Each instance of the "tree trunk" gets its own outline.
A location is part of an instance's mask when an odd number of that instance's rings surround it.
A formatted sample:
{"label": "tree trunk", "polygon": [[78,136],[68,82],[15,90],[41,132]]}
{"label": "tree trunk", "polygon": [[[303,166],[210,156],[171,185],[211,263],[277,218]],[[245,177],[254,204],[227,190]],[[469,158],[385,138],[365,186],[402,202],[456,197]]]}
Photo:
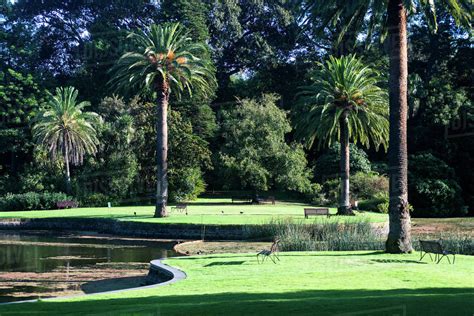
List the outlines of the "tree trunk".
{"label": "tree trunk", "polygon": [[66,191],[69,196],[71,193],[71,180],[70,175],[69,156],[69,149],[66,141],[65,148],[64,156],[66,171]]}
{"label": "tree trunk", "polygon": [[337,214],[340,215],[354,215],[350,205],[349,194],[350,196],[349,189],[350,163],[349,138],[348,124],[347,119],[348,113],[346,110],[341,116],[339,124],[340,124],[340,174],[341,182],[340,197],[340,201]]}
{"label": "tree trunk", "polygon": [[411,238],[411,227],[408,203],[407,176],[407,78],[408,74],[407,55],[407,29],[406,12],[403,4],[403,0],[388,0],[388,20],[390,63],[389,92],[390,116],[389,155],[389,173],[390,177],[389,196],[389,232],[386,244],[386,251],[390,253],[406,253],[412,251]]}
{"label": "tree trunk", "polygon": [[168,180],[167,176],[168,170],[167,171],[168,137],[168,123],[167,118],[169,95],[169,87],[168,82],[165,80],[159,85],[157,103],[157,186],[156,207],[154,217],[165,217],[168,215],[166,210],[168,194]]}

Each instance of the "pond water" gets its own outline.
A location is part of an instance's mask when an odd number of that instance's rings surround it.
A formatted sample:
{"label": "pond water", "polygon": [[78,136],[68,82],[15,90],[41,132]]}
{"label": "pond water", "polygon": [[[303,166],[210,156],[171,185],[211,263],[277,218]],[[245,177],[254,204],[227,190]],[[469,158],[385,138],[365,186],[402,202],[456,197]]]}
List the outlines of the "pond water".
{"label": "pond water", "polygon": [[175,242],[149,239],[123,238],[84,232],[80,233],[54,234],[49,234],[45,232],[24,232],[0,231],[0,302],[4,302],[51,297],[76,294],[91,293],[128,288],[143,285],[147,274],[150,260],[158,258],[174,256],[178,255],[172,250]]}

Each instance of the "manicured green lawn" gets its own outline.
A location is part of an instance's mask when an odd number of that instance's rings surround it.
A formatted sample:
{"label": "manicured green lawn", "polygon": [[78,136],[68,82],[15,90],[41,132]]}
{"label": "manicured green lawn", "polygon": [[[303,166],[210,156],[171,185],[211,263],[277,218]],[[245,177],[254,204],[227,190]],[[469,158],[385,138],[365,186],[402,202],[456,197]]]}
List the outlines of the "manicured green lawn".
{"label": "manicured green lawn", "polygon": [[102,315],[106,313],[113,315],[290,315],[298,314],[321,315],[345,314],[360,315],[472,315],[474,308],[474,257],[458,256],[455,265],[449,265],[445,259],[438,265],[425,258],[423,262],[418,262],[419,254],[403,255],[391,255],[378,252],[304,252],[282,253],[279,264],[271,263],[257,264],[254,254],[220,255],[168,259],[166,263],[180,268],[187,273],[188,278],[172,285],[145,290],[135,290],[112,294],[104,294],[64,300],[45,301],[0,307],[0,315],[32,315],[36,313],[43,315]]}
{"label": "manicured green lawn", "polygon": [[[164,223],[227,224],[260,224],[267,223],[273,218],[292,218],[298,220],[304,220],[303,208],[311,206],[307,204],[284,202],[280,202],[275,205],[262,205],[232,204],[230,199],[199,199],[195,202],[191,203],[188,207],[188,215],[178,212],[170,210],[170,216],[166,218],[153,218],[154,206],[134,206],[105,208],[84,208],[60,210],[42,211],[6,212],[0,212],[0,218],[37,218],[60,217],[77,217],[114,218],[119,220],[132,221]],[[357,218],[366,218],[372,222],[383,222],[387,221],[387,215],[378,213],[367,212],[358,214]],[[312,218],[306,221],[323,220],[322,216],[316,218]],[[336,213],[336,209],[331,209],[332,213]]]}

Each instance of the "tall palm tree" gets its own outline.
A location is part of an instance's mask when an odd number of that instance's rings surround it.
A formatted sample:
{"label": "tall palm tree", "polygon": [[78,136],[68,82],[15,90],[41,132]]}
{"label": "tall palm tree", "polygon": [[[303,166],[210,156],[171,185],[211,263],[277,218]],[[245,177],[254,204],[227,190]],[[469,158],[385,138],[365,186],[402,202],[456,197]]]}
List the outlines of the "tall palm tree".
{"label": "tall palm tree", "polygon": [[67,192],[71,193],[70,163],[77,165],[81,164],[85,154],[96,154],[99,142],[94,125],[100,123],[101,119],[99,115],[93,112],[83,112],[84,108],[90,105],[88,101],[77,102],[78,91],[72,87],[65,88],[57,88],[55,96],[49,93],[49,102],[43,111],[37,116],[32,130],[33,136],[37,143],[44,145],[53,159],[62,156],[64,160],[66,171],[66,184]]}
{"label": "tall palm tree", "polygon": [[319,147],[329,145],[335,141],[340,140],[340,165],[341,187],[340,201],[337,214],[346,215],[353,214],[349,201],[349,167],[350,163],[349,150],[349,141],[358,142],[367,147],[374,143],[377,149],[381,145],[387,149],[389,128],[388,121],[388,106],[387,93],[376,85],[381,79],[378,72],[368,67],[364,66],[361,60],[352,55],[338,58],[330,57],[324,64],[320,63],[319,68],[312,78],[312,85],[303,88],[299,95],[299,100],[305,108],[301,114],[301,119],[297,124],[297,134],[308,141],[311,146],[317,138]]}
{"label": "tall palm tree", "polygon": [[389,161],[390,186],[389,191],[389,232],[386,244],[386,251],[392,253],[404,253],[412,251],[411,238],[411,228],[408,199],[407,168],[407,81],[408,72],[407,29],[407,12],[414,12],[417,8],[422,9],[433,31],[437,30],[436,15],[436,7],[442,4],[451,14],[457,23],[470,28],[472,15],[472,0],[337,0],[333,1],[319,0],[302,0],[306,6],[305,14],[309,14],[311,21],[321,21],[326,26],[344,23],[338,40],[342,40],[347,30],[357,32],[366,23],[360,23],[362,15],[366,20],[369,40],[374,29],[380,29],[382,35],[388,34],[388,48],[390,56],[389,95],[390,112]]}
{"label": "tall palm tree", "polygon": [[205,45],[193,43],[191,38],[179,23],[174,23],[162,26],[153,24],[149,29],[130,33],[128,37],[134,45],[134,49],[122,55],[115,65],[111,70],[112,74],[111,85],[117,89],[128,91],[145,89],[154,93],[156,97],[157,113],[157,193],[155,217],[163,217],[168,215],[166,209],[168,194],[167,162],[168,144],[168,129],[167,116],[170,93],[174,93],[178,98],[184,90],[190,94],[197,90],[204,95],[212,94],[216,85],[214,74],[214,70]]}

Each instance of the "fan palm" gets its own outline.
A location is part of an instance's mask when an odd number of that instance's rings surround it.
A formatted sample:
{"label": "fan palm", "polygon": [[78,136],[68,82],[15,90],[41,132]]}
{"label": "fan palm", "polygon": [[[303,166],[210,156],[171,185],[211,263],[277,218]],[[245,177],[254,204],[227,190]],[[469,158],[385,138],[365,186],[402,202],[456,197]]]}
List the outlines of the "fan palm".
{"label": "fan palm", "polygon": [[70,163],[77,165],[82,164],[84,155],[89,154],[96,154],[99,142],[94,125],[101,122],[100,116],[93,112],[83,112],[84,108],[91,104],[85,101],[77,103],[78,91],[72,87],[65,88],[57,88],[55,96],[49,93],[49,101],[46,107],[37,117],[32,130],[33,136],[37,143],[41,144],[46,147],[53,160],[59,156],[63,157],[66,170],[66,184],[67,192],[71,193]]}
{"label": "fan palm", "polygon": [[407,134],[406,130],[407,112],[407,81],[408,74],[407,53],[407,12],[413,12],[418,8],[422,9],[433,31],[437,30],[436,13],[436,7],[442,4],[451,14],[457,23],[471,29],[472,0],[355,0],[351,1],[341,0],[330,1],[322,0],[304,0],[308,9],[305,14],[310,16],[314,21],[322,21],[326,26],[344,23],[338,39],[343,40],[348,30],[355,32],[367,23],[368,30],[368,37],[370,41],[372,32],[377,28],[381,29],[381,35],[388,33],[388,40],[390,57],[389,96],[390,111],[389,160],[390,181],[389,218],[389,232],[386,244],[386,251],[393,253],[403,253],[412,251],[411,238],[411,229],[408,198],[407,173]]}
{"label": "fan palm", "polygon": [[353,214],[349,201],[349,141],[358,142],[367,147],[373,144],[378,148],[381,144],[386,150],[389,129],[388,120],[388,106],[387,93],[376,85],[381,80],[378,72],[364,65],[359,59],[352,55],[338,58],[331,57],[324,64],[320,63],[319,68],[312,78],[312,85],[303,88],[299,95],[299,100],[305,109],[301,114],[301,118],[297,124],[297,135],[305,140],[311,145],[317,140],[319,147],[325,146],[339,140],[341,145],[340,150],[341,193],[338,214],[345,215]]}
{"label": "fan palm", "polygon": [[152,92],[156,95],[157,113],[157,192],[155,217],[162,217],[167,216],[166,208],[168,193],[167,162],[168,142],[168,134],[167,115],[170,93],[174,93],[178,97],[184,92],[192,93],[198,91],[204,95],[210,95],[214,90],[215,84],[214,70],[205,46],[198,43],[193,43],[189,35],[178,23],[163,25],[151,25],[149,29],[130,33],[128,37],[134,45],[134,50],[122,55],[111,70],[112,74],[111,85],[119,90],[131,91],[144,89]]}

